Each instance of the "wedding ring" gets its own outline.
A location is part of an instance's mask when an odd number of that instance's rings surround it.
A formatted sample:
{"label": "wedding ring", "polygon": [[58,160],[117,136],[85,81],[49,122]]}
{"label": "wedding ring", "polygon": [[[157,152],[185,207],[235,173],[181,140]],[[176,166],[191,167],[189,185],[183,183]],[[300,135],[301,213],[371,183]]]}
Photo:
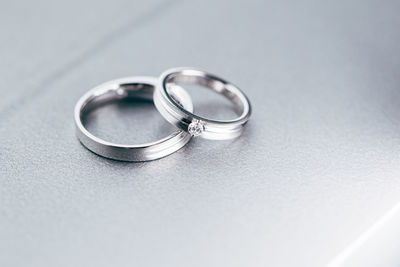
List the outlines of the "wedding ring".
{"label": "wedding ring", "polygon": [[[168,121],[184,131],[188,132],[193,136],[200,136],[207,139],[220,140],[232,139],[238,137],[243,132],[243,127],[248,120],[251,114],[251,106],[249,101],[245,94],[236,86],[214,75],[197,69],[187,68],[174,68],[166,71],[162,74],[154,94],[154,102],[157,109]],[[233,103],[235,111],[238,115],[237,119],[229,120],[214,120],[201,117],[192,113],[192,111],[179,104],[171,92],[171,88],[174,88],[174,83],[184,83],[201,85],[220,93]]]}
{"label": "wedding ring", "polygon": [[[191,135],[183,131],[179,130],[160,140],[154,142],[136,145],[128,145],[112,143],[95,136],[88,131],[82,122],[82,118],[90,111],[108,102],[120,99],[129,98],[152,100],[155,87],[158,79],[150,77],[130,77],[115,80],[102,84],[94,88],[81,97],[75,107],[74,115],[75,119],[77,136],[82,144],[91,151],[101,156],[117,160],[128,161],[145,161],[157,159],[168,155],[178,150],[191,140]],[[178,86],[174,86],[170,92],[173,99],[186,110],[193,111],[193,106],[190,97],[185,90]],[[140,124],[138,128],[140,131]]]}

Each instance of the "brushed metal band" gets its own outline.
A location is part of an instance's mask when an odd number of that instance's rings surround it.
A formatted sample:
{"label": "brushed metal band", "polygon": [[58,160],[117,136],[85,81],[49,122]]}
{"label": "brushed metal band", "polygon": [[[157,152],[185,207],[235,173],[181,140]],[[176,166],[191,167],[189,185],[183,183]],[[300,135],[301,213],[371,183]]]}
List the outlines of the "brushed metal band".
{"label": "brushed metal band", "polygon": [[[214,75],[201,70],[189,68],[174,68],[168,70],[161,74],[157,87],[154,93],[154,103],[159,112],[171,123],[183,130],[188,132],[193,136],[199,136],[208,139],[219,140],[223,140],[235,138],[241,135],[243,127],[248,120],[251,114],[251,105],[246,95],[236,86]],[[171,93],[171,89],[179,82],[184,83],[203,85],[223,95],[234,104],[235,110],[239,117],[232,120],[215,120],[204,118],[194,114],[176,101]]]}
{"label": "brushed metal band", "polygon": [[[190,134],[183,131],[179,130],[160,140],[154,142],[136,145],[130,145],[111,143],[95,136],[86,129],[82,122],[82,117],[88,112],[98,106],[117,99],[132,98],[151,100],[153,99],[153,93],[157,83],[157,79],[152,77],[129,77],[106,82],[92,89],[80,98],[75,107],[74,115],[75,119],[77,137],[83,145],[91,151],[101,156],[112,159],[124,161],[148,161],[164,157],[182,148],[191,138]],[[193,106],[189,95],[180,86],[174,86],[171,90],[172,96],[177,102],[188,110],[193,110]]]}

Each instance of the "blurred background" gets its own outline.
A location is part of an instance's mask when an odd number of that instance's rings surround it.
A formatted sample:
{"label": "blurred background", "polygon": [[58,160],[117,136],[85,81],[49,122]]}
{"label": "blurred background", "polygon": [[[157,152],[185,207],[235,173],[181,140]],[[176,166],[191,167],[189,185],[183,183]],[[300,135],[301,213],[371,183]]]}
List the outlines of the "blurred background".
{"label": "blurred background", "polygon": [[[164,0],[66,1],[39,0],[35,1],[0,1],[0,266],[336,266],[400,266],[400,152],[400,29],[400,1],[355,0],[345,1],[168,1]],[[73,108],[80,96],[96,85],[111,79],[135,75],[157,76],[168,67],[191,66],[210,71],[238,85],[249,97],[253,106],[253,115],[243,135],[236,140],[220,142],[195,139],[183,149],[166,158],[146,163],[123,163],[98,157],[80,145],[74,134]],[[140,142],[161,137],[171,129],[150,105],[136,106],[120,104],[106,107],[91,115],[90,129],[101,137],[128,142]],[[200,113],[216,117],[231,116],[225,111],[226,102],[207,91],[194,89],[190,92]]]}

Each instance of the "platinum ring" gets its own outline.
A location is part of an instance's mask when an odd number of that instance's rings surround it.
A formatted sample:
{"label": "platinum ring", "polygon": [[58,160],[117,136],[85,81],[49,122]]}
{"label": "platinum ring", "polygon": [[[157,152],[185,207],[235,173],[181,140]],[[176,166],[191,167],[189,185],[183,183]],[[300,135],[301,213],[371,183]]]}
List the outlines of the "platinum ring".
{"label": "platinum ring", "polygon": [[[183,131],[179,130],[160,140],[154,142],[136,145],[127,145],[108,142],[91,134],[85,127],[82,121],[83,116],[89,111],[101,105],[111,101],[126,98],[133,98],[153,100],[153,93],[157,83],[157,79],[152,77],[129,77],[110,81],[100,85],[92,89],[80,98],[75,107],[74,113],[77,137],[83,145],[91,151],[101,156],[112,159],[124,161],[147,161],[157,159],[168,155],[178,150],[191,140],[191,135]],[[175,86],[171,91],[172,98],[187,110],[193,110],[193,106],[190,96],[180,86]]]}
{"label": "platinum ring", "polygon": [[[154,102],[157,109],[168,121],[184,131],[188,132],[193,136],[199,136],[206,139],[223,140],[235,138],[241,135],[244,125],[248,121],[251,114],[251,105],[246,95],[236,86],[214,75],[201,70],[189,68],[174,68],[168,70],[161,74],[157,87],[154,93]],[[232,120],[215,120],[204,118],[194,114],[176,101],[171,93],[171,89],[176,82],[202,85],[223,95],[234,104],[234,108],[239,117]]]}

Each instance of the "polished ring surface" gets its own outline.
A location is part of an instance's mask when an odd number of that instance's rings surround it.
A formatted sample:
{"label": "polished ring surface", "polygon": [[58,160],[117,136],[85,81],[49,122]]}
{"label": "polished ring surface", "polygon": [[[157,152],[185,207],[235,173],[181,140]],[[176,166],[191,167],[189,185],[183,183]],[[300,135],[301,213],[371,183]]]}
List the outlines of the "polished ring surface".
{"label": "polished ring surface", "polygon": [[[87,130],[82,122],[82,118],[90,111],[101,105],[111,101],[126,98],[135,98],[139,99],[152,100],[155,87],[157,83],[157,79],[152,77],[129,77],[115,80],[102,84],[94,88],[81,97],[75,107],[74,114],[78,138],[83,145],[91,151],[106,158],[125,161],[145,161],[157,159],[168,155],[178,150],[191,140],[191,135],[183,131],[179,130],[160,140],[154,142],[137,145],[127,145],[111,143],[95,136]],[[175,86],[172,90],[172,97],[188,110],[193,110],[193,106],[189,95],[180,86]]]}
{"label": "polished ring surface", "polygon": [[[245,94],[236,86],[214,75],[201,70],[189,68],[174,68],[168,70],[161,74],[157,87],[154,93],[154,103],[159,112],[171,123],[183,130],[188,132],[193,136],[199,136],[208,139],[219,140],[223,140],[235,138],[241,135],[243,127],[248,120],[251,114],[251,106],[249,101]],[[176,101],[171,93],[171,89],[175,83],[185,83],[202,85],[223,95],[234,104],[234,108],[239,117],[232,120],[215,120],[204,118],[194,114]]]}

